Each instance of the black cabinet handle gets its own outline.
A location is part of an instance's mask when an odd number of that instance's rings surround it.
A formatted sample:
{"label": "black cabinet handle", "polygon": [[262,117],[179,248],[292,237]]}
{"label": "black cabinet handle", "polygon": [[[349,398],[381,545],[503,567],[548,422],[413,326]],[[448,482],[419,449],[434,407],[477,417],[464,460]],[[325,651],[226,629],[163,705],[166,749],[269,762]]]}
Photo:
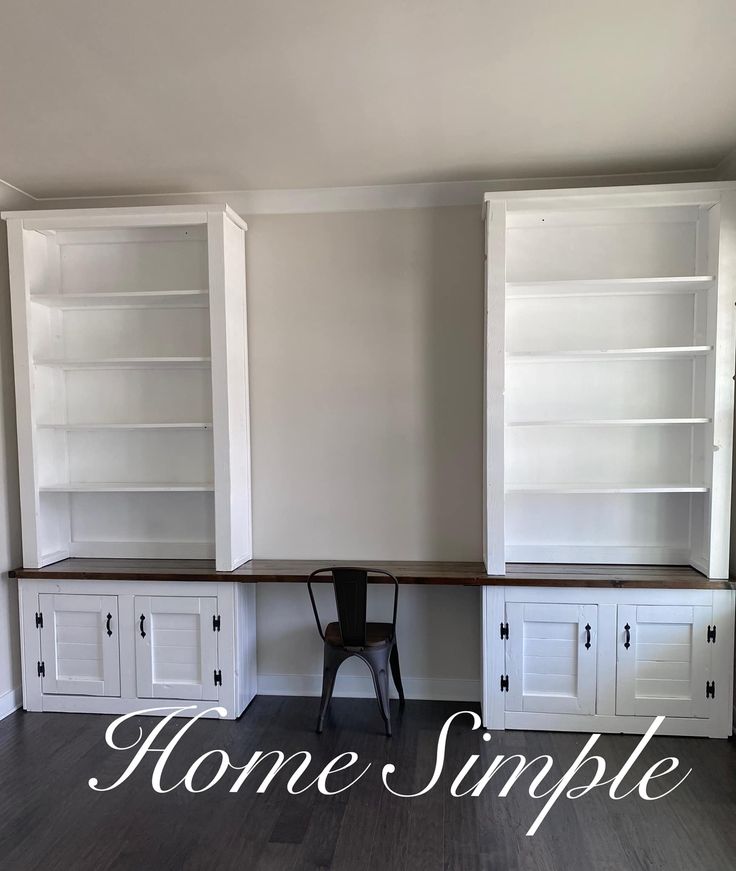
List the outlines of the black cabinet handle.
{"label": "black cabinet handle", "polygon": [[140,617],[140,634],[142,638],[146,638],[146,633],[144,629],[145,614],[141,614]]}
{"label": "black cabinet handle", "polygon": [[627,622],[624,627],[625,633],[625,638],[624,647],[629,650],[630,646],[630,626]]}
{"label": "black cabinet handle", "polygon": [[106,619],[106,630],[108,637],[112,635],[111,624],[112,617],[111,613],[108,613]]}
{"label": "black cabinet handle", "polygon": [[586,649],[590,649],[591,645],[591,627],[589,623],[585,625],[586,636],[586,640],[585,645]]}

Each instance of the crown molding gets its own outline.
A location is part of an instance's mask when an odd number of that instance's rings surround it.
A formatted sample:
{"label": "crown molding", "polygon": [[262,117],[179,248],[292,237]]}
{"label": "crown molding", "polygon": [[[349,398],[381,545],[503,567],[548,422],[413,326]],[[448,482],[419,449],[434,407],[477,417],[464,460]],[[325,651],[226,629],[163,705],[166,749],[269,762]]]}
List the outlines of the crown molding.
{"label": "crown molding", "polygon": [[7,181],[3,179],[0,179],[0,186],[7,189],[15,194],[18,194],[34,202],[38,202],[37,198],[30,194]]}
{"label": "crown molding", "polygon": [[241,216],[325,213],[481,205],[486,193],[491,192],[660,184],[716,181],[721,164],[718,168],[632,174],[496,179],[327,188],[247,190],[71,197],[35,197],[3,181],[7,186],[29,198],[42,209],[105,208],[126,206],[187,205],[226,202]]}

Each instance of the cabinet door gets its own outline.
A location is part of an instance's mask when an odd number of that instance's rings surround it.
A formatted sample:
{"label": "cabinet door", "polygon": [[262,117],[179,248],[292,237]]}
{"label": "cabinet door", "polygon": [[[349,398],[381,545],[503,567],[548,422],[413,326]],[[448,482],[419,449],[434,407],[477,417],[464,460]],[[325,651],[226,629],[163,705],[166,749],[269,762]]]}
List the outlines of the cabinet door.
{"label": "cabinet door", "polygon": [[159,597],[135,597],[136,643],[136,675],[138,696],[142,698],[168,698],[202,700],[217,700],[218,694],[215,677],[217,666],[217,633],[212,623],[217,611],[217,597],[163,596]]}
{"label": "cabinet door", "polygon": [[120,675],[117,597],[80,594],[39,594],[39,607],[43,622],[41,629],[41,655],[44,666],[42,681],[42,692],[51,694],[120,696]]}
{"label": "cabinet door", "polygon": [[618,609],[616,715],[657,715],[691,717],[707,717],[706,682],[708,678],[710,658],[707,640],[707,629],[712,610],[710,606],[680,606],[658,605],[650,606],[620,605]]}
{"label": "cabinet door", "polygon": [[595,713],[597,630],[597,606],[576,604],[534,604],[508,603],[505,610],[510,633],[506,645],[507,672],[509,682],[505,708],[514,711],[586,714]]}

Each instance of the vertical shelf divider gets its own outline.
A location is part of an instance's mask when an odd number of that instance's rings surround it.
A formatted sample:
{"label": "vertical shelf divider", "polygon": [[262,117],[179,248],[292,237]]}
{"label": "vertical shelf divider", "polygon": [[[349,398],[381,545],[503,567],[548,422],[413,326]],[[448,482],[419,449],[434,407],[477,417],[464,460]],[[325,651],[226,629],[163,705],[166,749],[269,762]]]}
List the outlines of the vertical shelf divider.
{"label": "vertical shelf divider", "polygon": [[506,275],[506,206],[504,201],[488,201],[486,205],[486,254],[485,335],[485,390],[486,412],[484,419],[485,433],[484,556],[488,573],[501,575],[505,574],[505,409],[504,405],[506,344],[505,339]]}

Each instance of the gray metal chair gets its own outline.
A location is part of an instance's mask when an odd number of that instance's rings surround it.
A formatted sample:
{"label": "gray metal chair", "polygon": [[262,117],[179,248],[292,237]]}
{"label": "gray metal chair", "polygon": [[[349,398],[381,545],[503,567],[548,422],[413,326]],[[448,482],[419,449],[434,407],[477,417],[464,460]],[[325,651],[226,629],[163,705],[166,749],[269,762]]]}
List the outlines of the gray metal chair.
{"label": "gray metal chair", "polygon": [[[404,701],[395,631],[398,599],[398,580],[387,571],[357,567],[342,566],[318,569],[311,574],[307,582],[309,594],[318,630],[324,644],[324,664],[322,696],[316,732],[322,732],[325,717],[332,697],[336,675],[341,663],[352,656],[357,656],[367,664],[373,678],[379,709],[385,725],[386,735],[391,736],[388,669],[390,668],[402,706]],[[366,622],[368,573],[388,577],[394,584],[393,614],[391,623]],[[330,623],[323,630],[312,588],[312,581],[315,576],[331,573],[339,621]]]}

